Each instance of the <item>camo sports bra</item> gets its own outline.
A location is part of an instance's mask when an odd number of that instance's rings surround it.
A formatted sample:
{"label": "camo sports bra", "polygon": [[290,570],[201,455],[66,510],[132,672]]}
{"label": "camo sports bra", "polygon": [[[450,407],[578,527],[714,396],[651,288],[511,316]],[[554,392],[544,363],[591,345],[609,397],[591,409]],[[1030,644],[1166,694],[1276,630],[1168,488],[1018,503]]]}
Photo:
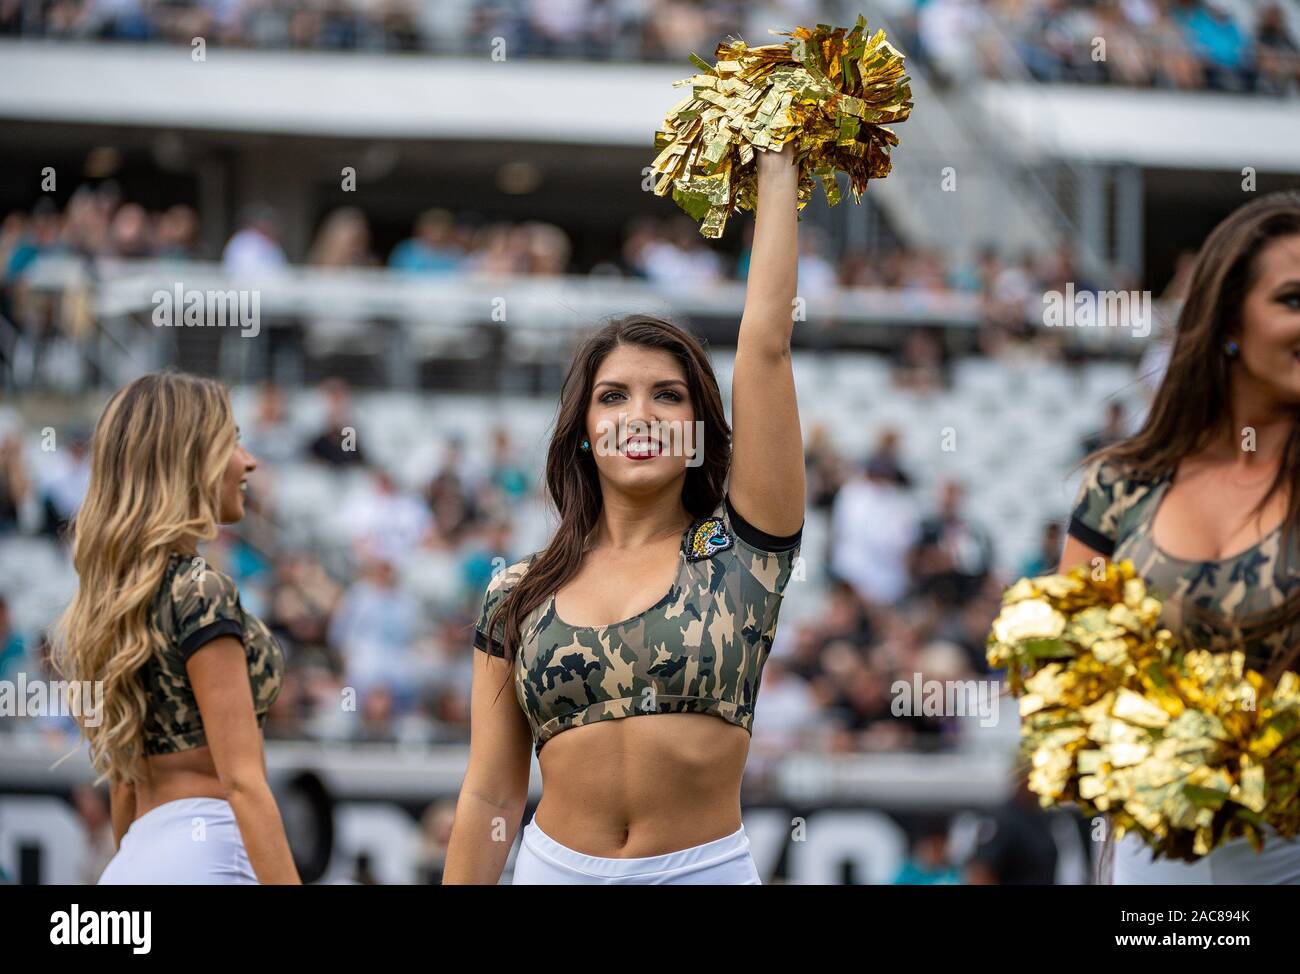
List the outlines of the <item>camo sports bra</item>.
{"label": "camo sports bra", "polygon": [[1192,561],[1171,556],[1156,543],[1152,529],[1161,502],[1173,482],[1169,475],[1148,479],[1133,479],[1116,462],[1100,459],[1088,466],[1073,507],[1067,533],[1114,561],[1129,560],[1163,603],[1161,623],[1195,646],[1217,652],[1242,650],[1247,666],[1261,671],[1293,669],[1300,643],[1300,619],[1279,623],[1270,619],[1300,585],[1300,550],[1283,551],[1283,529],[1276,529],[1258,543],[1228,558],[1214,561]]}
{"label": "camo sports bra", "polygon": [[[676,578],[667,593],[651,607],[625,621],[602,627],[573,627],[557,616],[554,593],[525,617],[514,663],[515,695],[529,722],[536,751],[563,730],[604,720],[662,713],[694,712],[713,715],[751,731],[762,669],[773,639],[783,594],[796,566],[801,530],[787,537],[770,536],[745,522],[725,497],[710,516],[695,520],[683,534]],[[536,553],[496,574],[486,591],[474,639],[476,649],[503,657],[502,622],[497,619],[491,641],[486,632],[492,612],[536,558]]]}
{"label": "camo sports bra", "polygon": [[207,566],[201,559],[173,552],[152,607],[150,622],[155,634],[155,651],[141,672],[149,703],[144,728],[144,749],[146,754],[172,753],[206,745],[207,739],[186,666],[188,659],[214,639],[228,634],[243,642],[256,716],[262,728],[266,713],[279,695],[285,663],[281,648],[266,626],[254,615],[243,610],[235,583],[227,576]]}

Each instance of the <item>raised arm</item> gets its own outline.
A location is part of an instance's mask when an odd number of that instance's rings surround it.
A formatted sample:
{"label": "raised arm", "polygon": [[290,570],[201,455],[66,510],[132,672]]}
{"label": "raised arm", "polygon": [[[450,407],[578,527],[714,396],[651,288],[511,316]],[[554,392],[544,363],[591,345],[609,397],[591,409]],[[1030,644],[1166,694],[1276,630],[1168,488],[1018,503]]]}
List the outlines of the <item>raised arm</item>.
{"label": "raised arm", "polygon": [[758,198],[745,304],[739,331],[732,389],[733,455],[728,493],[738,513],[753,526],[771,535],[788,536],[800,530],[804,521],[805,499],[804,456],[791,360],[791,339],[797,278],[797,168],[793,163],[794,150],[789,145],[779,152],[758,152]]}

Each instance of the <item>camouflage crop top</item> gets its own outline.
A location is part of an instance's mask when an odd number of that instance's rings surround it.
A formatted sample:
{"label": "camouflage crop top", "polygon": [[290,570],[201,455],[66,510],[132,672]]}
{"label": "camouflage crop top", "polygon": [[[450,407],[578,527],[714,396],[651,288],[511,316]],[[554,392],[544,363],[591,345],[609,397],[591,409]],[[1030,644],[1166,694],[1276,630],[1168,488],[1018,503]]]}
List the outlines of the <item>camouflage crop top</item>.
{"label": "camouflage crop top", "polygon": [[[560,731],[604,720],[660,713],[691,712],[713,715],[751,731],[761,674],[774,636],[782,597],[794,570],[802,531],[787,537],[769,536],[745,522],[724,498],[710,517],[696,519],[683,535],[675,581],[660,601],[628,620],[602,627],[574,627],[557,617],[554,593],[523,619],[521,644],[514,660],[515,694],[532,730],[535,752]],[[498,619],[491,643],[486,632],[491,613],[536,557],[536,553],[498,573],[487,589],[473,642],[478,649],[502,657],[502,624]]]}
{"label": "camouflage crop top", "polygon": [[1173,479],[1167,475],[1153,480],[1129,479],[1114,462],[1094,461],[1086,471],[1069,522],[1068,534],[1114,561],[1129,560],[1164,604],[1162,623],[1194,646],[1218,652],[1240,649],[1246,656],[1246,666],[1264,672],[1271,666],[1294,668],[1296,646],[1300,646],[1300,621],[1280,624],[1261,623],[1266,613],[1284,603],[1300,581],[1300,551],[1292,550],[1288,559],[1282,559],[1282,529],[1277,529],[1249,549],[1219,561],[1190,561],[1174,557],[1158,547],[1152,534],[1156,513]]}
{"label": "camouflage crop top", "polygon": [[261,728],[267,711],[279,694],[285,666],[281,648],[262,621],[242,608],[236,586],[229,577],[205,565],[201,559],[173,553],[152,607],[151,624],[157,638],[153,655],[140,673],[150,702],[144,728],[145,754],[173,753],[207,744],[200,713],[185,665],[193,654],[219,636],[236,636],[244,645],[255,711]]}

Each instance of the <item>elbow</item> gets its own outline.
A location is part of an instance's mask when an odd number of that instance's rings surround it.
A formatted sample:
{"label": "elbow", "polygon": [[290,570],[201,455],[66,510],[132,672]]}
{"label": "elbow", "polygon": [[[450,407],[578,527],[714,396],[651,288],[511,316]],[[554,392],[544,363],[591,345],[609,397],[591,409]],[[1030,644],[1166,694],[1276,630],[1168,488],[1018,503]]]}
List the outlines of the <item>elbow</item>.
{"label": "elbow", "polygon": [[792,354],[792,333],[790,328],[779,327],[776,323],[768,325],[759,324],[747,330],[743,321],[736,353],[756,357],[769,364],[783,364],[790,361]]}
{"label": "elbow", "polygon": [[225,798],[229,802],[233,803],[244,798],[263,794],[269,791],[269,784],[265,773],[259,768],[242,769],[219,776]]}

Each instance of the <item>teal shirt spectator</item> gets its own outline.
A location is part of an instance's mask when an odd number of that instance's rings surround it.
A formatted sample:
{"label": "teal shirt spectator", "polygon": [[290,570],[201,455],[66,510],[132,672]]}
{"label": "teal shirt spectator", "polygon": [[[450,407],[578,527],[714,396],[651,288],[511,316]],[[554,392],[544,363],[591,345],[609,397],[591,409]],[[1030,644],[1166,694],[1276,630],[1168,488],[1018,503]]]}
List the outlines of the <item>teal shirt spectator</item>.
{"label": "teal shirt spectator", "polygon": [[1229,16],[1218,17],[1202,5],[1181,18],[1182,26],[1189,43],[1195,52],[1217,66],[1230,69],[1240,69],[1247,66],[1251,59],[1251,42],[1233,17]]}
{"label": "teal shirt spectator", "polygon": [[452,250],[431,247],[418,239],[412,238],[401,242],[394,249],[389,259],[389,268],[396,270],[417,273],[448,273],[459,269],[464,261],[460,254]]}
{"label": "teal shirt spectator", "polygon": [[23,670],[26,662],[26,653],[24,641],[18,633],[12,632],[0,642],[0,680],[14,681],[18,673]]}
{"label": "teal shirt spectator", "polygon": [[960,872],[954,867],[948,866],[933,868],[909,859],[900,870],[893,881],[893,885],[961,885]]}

